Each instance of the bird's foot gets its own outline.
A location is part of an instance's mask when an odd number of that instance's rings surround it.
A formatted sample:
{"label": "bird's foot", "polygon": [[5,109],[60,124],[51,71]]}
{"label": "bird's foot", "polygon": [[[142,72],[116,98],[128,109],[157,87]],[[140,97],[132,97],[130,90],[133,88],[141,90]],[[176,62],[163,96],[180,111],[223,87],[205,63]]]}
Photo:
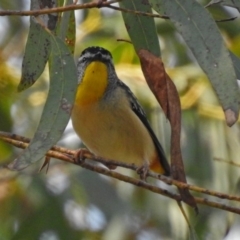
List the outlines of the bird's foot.
{"label": "bird's foot", "polygon": [[116,165],[110,164],[103,164],[110,170],[114,170],[118,167]]}
{"label": "bird's foot", "polygon": [[137,168],[137,171],[136,169],[137,174],[139,174],[141,180],[146,181],[147,176],[149,169],[149,165],[146,163],[143,164],[143,165]]}
{"label": "bird's foot", "polygon": [[74,155],[74,161],[76,164],[80,164],[84,162],[86,158],[85,155],[85,153],[89,153],[90,152],[86,149],[84,148],[80,148],[82,149],[77,150],[75,154]]}

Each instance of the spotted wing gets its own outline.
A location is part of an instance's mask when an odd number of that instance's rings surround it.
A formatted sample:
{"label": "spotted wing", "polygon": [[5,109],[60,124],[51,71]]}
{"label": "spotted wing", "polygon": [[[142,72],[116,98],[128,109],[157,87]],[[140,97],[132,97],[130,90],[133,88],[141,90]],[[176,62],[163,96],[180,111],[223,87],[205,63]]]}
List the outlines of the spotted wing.
{"label": "spotted wing", "polygon": [[144,111],[138,102],[138,101],[134,95],[131,91],[128,86],[126,86],[123,82],[119,80],[118,83],[119,87],[123,88],[127,93],[128,94],[132,110],[137,115],[144,125],[148,130],[153,141],[155,145],[160,158],[161,163],[165,171],[165,175],[170,175],[170,167],[167,160],[163,149],[161,145],[151,127],[147,119],[146,115]]}

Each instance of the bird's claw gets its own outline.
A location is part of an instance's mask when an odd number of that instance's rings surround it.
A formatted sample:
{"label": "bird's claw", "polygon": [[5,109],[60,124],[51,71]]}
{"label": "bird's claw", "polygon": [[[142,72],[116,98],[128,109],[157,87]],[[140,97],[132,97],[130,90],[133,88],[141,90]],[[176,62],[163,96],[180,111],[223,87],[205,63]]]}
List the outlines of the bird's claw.
{"label": "bird's claw", "polygon": [[110,170],[114,170],[118,167],[116,165],[110,164],[103,164]]}
{"label": "bird's claw", "polygon": [[78,149],[74,155],[74,161],[76,164],[80,164],[84,162],[86,158],[84,155],[86,154],[84,153],[88,153],[90,152],[86,149],[79,149],[79,151]]}
{"label": "bird's claw", "polygon": [[149,166],[146,164],[144,164],[136,169],[137,174],[139,174],[141,180],[146,181],[147,175],[149,170]]}

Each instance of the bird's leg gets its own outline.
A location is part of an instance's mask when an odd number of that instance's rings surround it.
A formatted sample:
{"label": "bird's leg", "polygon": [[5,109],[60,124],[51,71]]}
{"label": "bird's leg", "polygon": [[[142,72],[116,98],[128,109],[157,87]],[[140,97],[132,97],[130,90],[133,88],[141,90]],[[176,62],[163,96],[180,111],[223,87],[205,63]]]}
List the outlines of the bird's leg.
{"label": "bird's leg", "polygon": [[144,181],[146,181],[147,176],[149,168],[149,165],[145,162],[144,164],[137,168],[136,172],[140,175],[140,179]]}
{"label": "bird's leg", "polygon": [[[89,150],[85,149],[86,148],[82,148],[78,150],[77,150],[75,154],[74,155],[74,161],[76,164],[80,164],[84,162],[86,158],[85,155],[85,153],[89,154],[90,153]],[[108,169],[113,170],[117,168],[117,166],[110,164],[104,163],[104,164]]]}
{"label": "bird's leg", "polygon": [[86,149],[84,148],[80,148],[82,149],[77,150],[75,154],[74,155],[74,161],[76,164],[80,164],[84,162],[86,158],[84,155],[86,154],[84,153],[88,153],[90,152]]}
{"label": "bird's leg", "polygon": [[106,164],[108,163],[104,164],[107,168],[111,170],[115,170],[117,167],[118,166],[111,164]]}

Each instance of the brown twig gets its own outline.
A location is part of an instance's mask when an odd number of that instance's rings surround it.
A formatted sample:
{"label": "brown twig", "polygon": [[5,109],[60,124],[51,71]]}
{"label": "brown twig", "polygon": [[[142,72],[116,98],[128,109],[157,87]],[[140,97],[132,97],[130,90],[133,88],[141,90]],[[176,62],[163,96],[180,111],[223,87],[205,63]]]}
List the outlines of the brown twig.
{"label": "brown twig", "polygon": [[214,20],[217,22],[222,22],[235,21],[233,20],[237,19],[236,15],[235,17],[232,17],[224,19]]}
{"label": "brown twig", "polygon": [[[76,162],[74,157],[79,150],[71,150],[58,146],[54,146],[47,152],[46,156],[49,157],[58,159],[74,164],[78,165],[82,167],[101,174],[124,181],[151,191],[168,197],[177,200],[175,201],[180,201],[181,199],[180,195],[172,193],[164,189],[155,186],[140,180],[133,178],[127,176],[100,166],[91,164],[85,161],[80,162]],[[159,175],[155,173],[149,172],[148,176],[150,176],[162,180],[168,184],[172,184],[178,187],[188,188],[192,190],[211,195],[216,197],[223,198],[230,200],[240,201],[239,197],[229,195],[215,192],[195,186],[179,182],[171,179],[164,176]],[[13,145],[20,148],[25,148],[29,145],[30,139],[14,134],[3,132],[0,131],[0,139]],[[223,204],[218,203],[213,201],[209,201],[208,199],[204,198],[200,198],[194,197],[197,203],[228,211],[235,213],[240,214],[240,209]],[[98,158],[94,156],[90,153],[84,151],[84,157],[93,159],[104,164],[106,163],[119,166],[126,167],[131,169],[136,170],[136,166],[130,164],[126,164],[120,163],[116,161],[110,161],[102,158]]]}
{"label": "brown twig", "polygon": [[164,15],[155,14],[138,11],[131,10],[122,8],[116,6],[112,6],[111,4],[116,3],[122,1],[120,0],[112,0],[108,1],[105,1],[101,3],[101,5],[100,6],[98,1],[93,1],[89,3],[77,4],[73,3],[73,4],[61,7],[50,8],[42,9],[35,10],[23,11],[8,10],[0,11],[0,16],[36,16],[44,14],[48,14],[53,13],[70,11],[82,9],[100,8],[107,7],[105,8],[110,8],[119,11],[126,12],[138,15],[148,16],[149,17],[158,18],[169,19],[169,17]]}
{"label": "brown twig", "polygon": [[[240,202],[240,197],[238,196],[230,195],[210,190],[200,187],[185,183],[177,181],[165,176],[149,171],[147,175],[149,177],[150,177],[161,180],[162,181],[169,185],[174,185],[180,188],[187,188],[190,190],[202,193],[216,197],[221,199],[225,199],[232,200]],[[1,139],[19,148],[23,148],[23,149],[27,147],[29,142],[30,142],[30,139],[25,137],[10,133],[8,133],[0,131],[0,139]],[[87,151],[84,151],[83,156],[84,158],[91,159],[97,162],[104,164],[108,164],[129,169],[136,171],[138,167],[133,164],[129,164],[112,160],[110,160],[99,157],[94,156],[94,155]],[[74,161],[70,161],[69,158],[75,156],[77,151],[58,146],[53,146],[50,151],[50,158],[52,153],[51,151],[55,151],[54,155],[58,154],[56,158],[73,163],[74,163]],[[48,153],[47,156],[49,156]]]}
{"label": "brown twig", "polygon": [[204,188],[189,184],[177,181],[169,178],[162,175],[157,174],[155,173],[151,173],[151,176],[155,175],[154,178],[158,177],[158,178],[167,184],[172,185],[174,185],[180,188],[187,188],[190,190],[206,194],[212,196],[222,199],[226,199],[240,202],[240,198],[239,196],[231,195],[214,191],[213,190],[209,190]]}
{"label": "brown twig", "polygon": [[[48,157],[59,159],[72,164],[78,165],[89,170],[103,174],[117,179],[148,189],[151,191],[167,196],[176,200],[179,201],[181,200],[180,196],[176,194],[171,193],[166,190],[160,188],[147,183],[141,180],[135,179],[113,171],[109,170],[106,168],[99,166],[91,164],[85,161],[76,161],[74,160],[74,156],[76,155],[79,150],[69,150],[61,147],[55,146],[45,154]],[[25,142],[22,142],[18,140],[7,138],[5,133],[3,137],[1,131],[0,134],[0,139],[13,145],[20,148],[24,149],[28,147],[29,143]],[[88,157],[87,158],[91,156],[92,155],[84,152],[84,157]],[[63,152],[58,152],[59,150],[63,151],[68,154],[68,155],[61,153]],[[21,137],[14,134],[19,140]],[[93,160],[95,159],[91,157],[92,161]],[[28,138],[22,138],[26,140]],[[101,161],[102,163],[102,158]]]}
{"label": "brown twig", "polygon": [[125,39],[117,39],[118,42],[122,42],[120,41],[125,42],[132,44],[133,43],[129,40]]}
{"label": "brown twig", "polygon": [[[47,14],[59,12],[64,12],[69,11],[82,9],[99,8],[99,4],[98,3],[93,1],[94,2],[79,4],[73,4],[61,7],[50,8],[34,10],[20,11],[10,10],[0,11],[0,16],[35,16],[45,14]],[[121,0],[109,0],[111,1],[103,2],[101,5],[101,7],[107,7],[112,4],[115,3],[119,2]]]}
{"label": "brown twig", "polygon": [[214,160],[217,161],[225,163],[239,167],[240,167],[240,164],[233,161],[230,161],[215,157]]}

